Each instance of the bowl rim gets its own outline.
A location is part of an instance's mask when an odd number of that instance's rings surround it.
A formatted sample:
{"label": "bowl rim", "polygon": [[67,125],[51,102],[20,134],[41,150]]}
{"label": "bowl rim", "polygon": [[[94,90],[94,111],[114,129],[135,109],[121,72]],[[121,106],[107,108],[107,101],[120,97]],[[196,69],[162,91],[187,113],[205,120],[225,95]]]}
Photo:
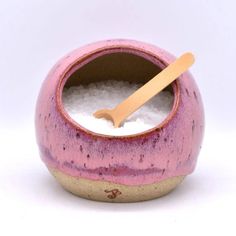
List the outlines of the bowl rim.
{"label": "bowl rim", "polygon": [[[86,64],[95,59],[103,55],[114,52],[120,52],[129,53],[140,56],[156,65],[158,64],[150,60],[152,57],[155,61],[159,61],[161,65],[157,65],[163,70],[169,63],[158,55],[135,45],[129,44],[131,45],[116,44],[112,46],[106,45],[102,47],[97,47],[96,49],[76,58],[73,62],[68,65],[59,76],[59,82],[56,87],[56,107],[64,121],[69,123],[77,132],[79,131],[97,138],[120,139],[131,139],[143,137],[150,134],[154,132],[159,132],[165,127],[166,127],[173,118],[177,112],[179,106],[180,100],[180,88],[179,77],[173,82],[169,85],[173,88],[174,99],[171,111],[169,113],[163,121],[157,125],[151,128],[141,132],[133,134],[123,135],[112,135],[97,133],[86,128],[82,126],[77,122],[69,116],[63,105],[62,98],[62,92],[65,84],[69,78],[74,72],[71,73],[72,69],[77,70],[82,67]],[[145,55],[145,57],[140,55]]]}

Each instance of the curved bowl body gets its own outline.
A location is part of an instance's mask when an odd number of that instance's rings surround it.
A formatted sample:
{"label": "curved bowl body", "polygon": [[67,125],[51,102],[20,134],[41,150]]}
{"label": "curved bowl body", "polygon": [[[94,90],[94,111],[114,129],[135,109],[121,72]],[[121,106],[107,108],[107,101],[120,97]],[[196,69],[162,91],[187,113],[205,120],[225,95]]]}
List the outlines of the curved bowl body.
{"label": "curved bowl body", "polygon": [[37,103],[35,120],[37,141],[41,158],[52,173],[66,189],[78,195],[86,198],[104,201],[110,201],[125,202],[146,200],[164,195],[180,183],[184,177],[194,170],[202,142],[204,127],[204,116],[202,100],[196,84],[191,74],[187,71],[172,84],[175,97],[173,109],[167,118],[158,126],[140,134],[120,137],[107,136],[94,133],[85,129],[73,121],[64,110],[61,99],[62,88],[71,74],[87,63],[102,55],[117,52],[127,52],[141,56],[162,68],[166,67],[175,58],[167,52],[155,46],[140,42],[129,40],[109,40],[91,44],[73,51],[59,61],[50,71],[41,88]]}

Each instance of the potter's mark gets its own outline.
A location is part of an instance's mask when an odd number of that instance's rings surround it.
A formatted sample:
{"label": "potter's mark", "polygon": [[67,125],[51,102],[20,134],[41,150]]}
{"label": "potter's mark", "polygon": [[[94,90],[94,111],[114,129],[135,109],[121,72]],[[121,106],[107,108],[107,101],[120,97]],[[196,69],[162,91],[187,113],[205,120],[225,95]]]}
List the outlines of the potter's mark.
{"label": "potter's mark", "polygon": [[115,199],[117,196],[123,194],[117,189],[114,189],[110,190],[104,190],[105,193],[108,193],[107,198],[111,199]]}

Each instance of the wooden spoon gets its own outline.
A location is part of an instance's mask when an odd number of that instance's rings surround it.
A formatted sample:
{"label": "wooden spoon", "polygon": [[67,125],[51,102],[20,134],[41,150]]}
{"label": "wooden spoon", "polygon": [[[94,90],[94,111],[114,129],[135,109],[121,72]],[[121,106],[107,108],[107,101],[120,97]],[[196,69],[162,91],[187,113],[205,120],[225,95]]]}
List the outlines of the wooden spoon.
{"label": "wooden spoon", "polygon": [[191,66],[194,62],[194,56],[190,53],[185,53],[154,77],[145,84],[126,99],[115,107],[114,109],[104,109],[96,111],[93,115],[97,118],[105,118],[112,121],[115,127],[119,127],[122,122],[129,116],[138,109],[154,96],[166,87],[171,83]]}

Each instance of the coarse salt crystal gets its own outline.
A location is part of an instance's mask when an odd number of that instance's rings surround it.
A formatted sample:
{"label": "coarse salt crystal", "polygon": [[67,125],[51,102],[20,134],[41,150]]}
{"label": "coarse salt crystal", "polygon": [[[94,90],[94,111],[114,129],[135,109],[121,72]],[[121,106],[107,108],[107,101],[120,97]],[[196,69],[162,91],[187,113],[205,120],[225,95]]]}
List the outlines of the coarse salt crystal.
{"label": "coarse salt crystal", "polygon": [[86,85],[82,85],[74,87],[64,88],[63,90],[62,99],[65,109],[72,119],[85,128],[96,133],[115,136],[121,136],[135,134],[145,131],[154,127],[161,123],[168,115],[172,109],[174,97],[172,93],[168,91],[163,91],[158,94],[124,121],[120,128],[115,128],[112,122],[103,118],[99,119],[94,117],[93,113],[98,110],[105,108],[113,108],[137,90],[143,84],[132,83],[125,81],[106,80]]}

